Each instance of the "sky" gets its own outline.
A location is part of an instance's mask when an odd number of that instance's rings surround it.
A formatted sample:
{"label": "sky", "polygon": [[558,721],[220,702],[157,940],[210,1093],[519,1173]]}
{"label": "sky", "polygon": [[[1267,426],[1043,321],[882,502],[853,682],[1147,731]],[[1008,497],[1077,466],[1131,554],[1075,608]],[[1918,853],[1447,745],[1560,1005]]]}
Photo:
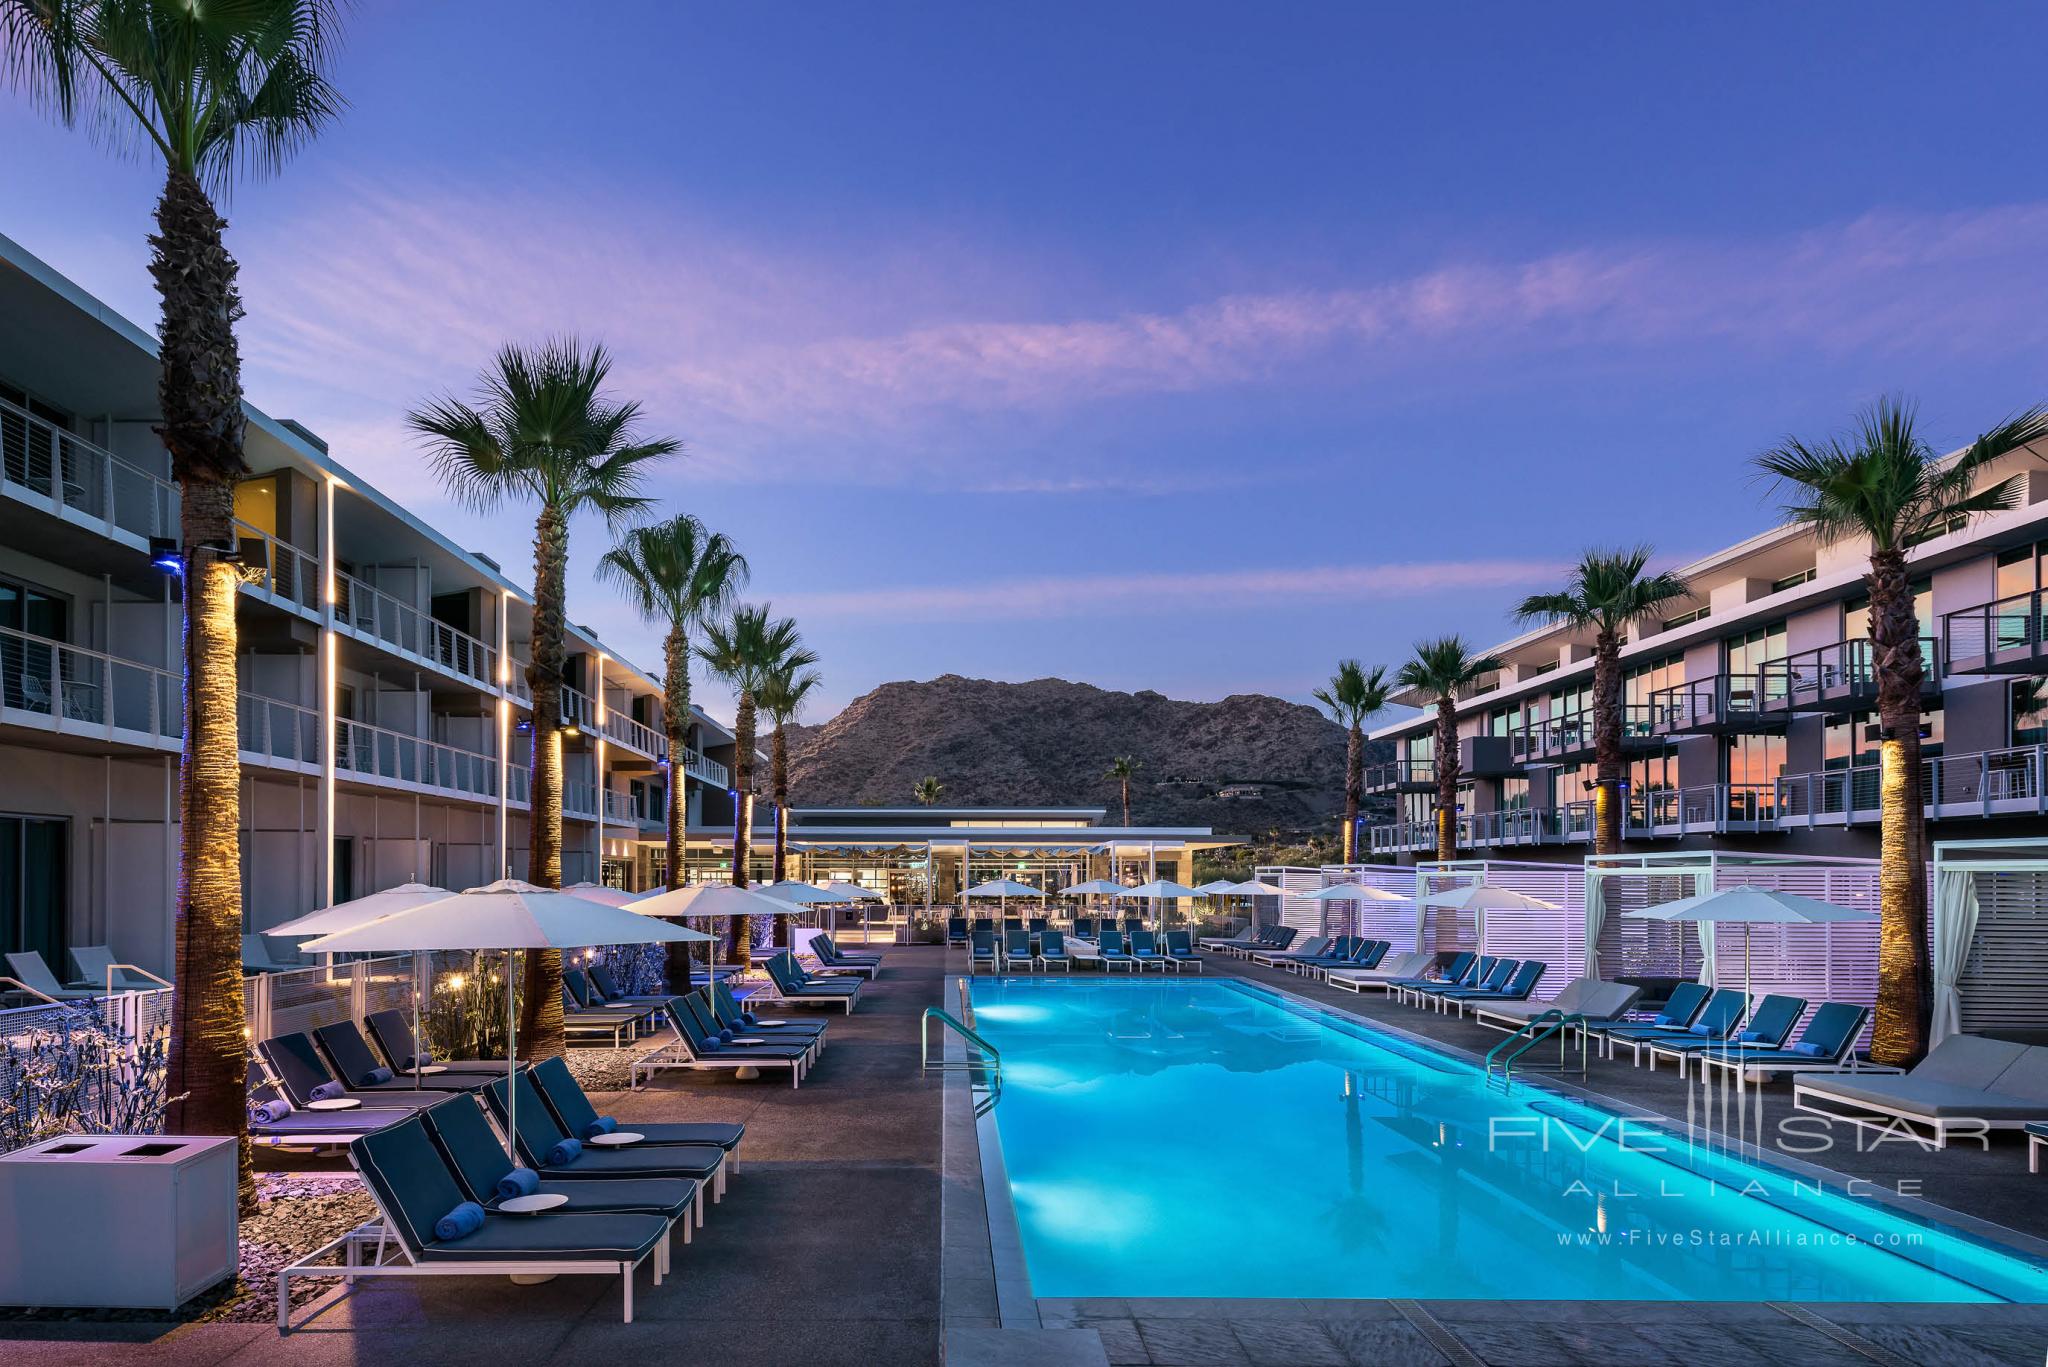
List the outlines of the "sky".
{"label": "sky", "polygon": [[[530,523],[455,509],[423,471],[403,415],[425,399],[468,391],[498,345],[572,332],[615,353],[614,389],[645,404],[645,431],[685,442],[649,490],[736,539],[754,569],[749,595],[793,616],[823,661],[818,721],[880,682],[953,673],[1015,681],[1051,675],[1199,700],[1257,691],[1305,701],[1343,656],[1397,667],[1417,639],[1457,631],[1484,645],[1514,634],[1509,608],[1590,547],[1647,541],[1670,563],[1718,549],[1777,520],[1749,461],[1786,435],[1827,436],[1885,392],[1917,399],[1928,436],[1945,447],[2048,395],[2048,195],[2039,175],[2048,108],[2011,58],[2048,42],[2048,9],[1975,3],[1758,5],[665,4],[361,0],[332,71],[348,111],[276,176],[239,186],[225,205],[248,313],[240,328],[249,398],[324,435],[338,459],[530,583]],[[145,326],[157,316],[143,242],[160,177],[0,90],[0,230]],[[572,535],[572,615],[646,667],[659,635],[589,576],[608,534],[591,520]]]}

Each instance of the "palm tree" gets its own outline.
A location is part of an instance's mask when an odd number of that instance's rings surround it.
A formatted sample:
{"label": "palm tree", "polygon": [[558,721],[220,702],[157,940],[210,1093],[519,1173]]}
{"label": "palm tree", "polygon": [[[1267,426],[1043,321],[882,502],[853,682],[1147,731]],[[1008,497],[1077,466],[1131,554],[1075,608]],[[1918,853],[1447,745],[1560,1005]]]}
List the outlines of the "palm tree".
{"label": "palm tree", "polygon": [[1921,691],[1924,666],[1906,562],[1910,548],[1981,513],[2012,507],[2018,496],[2017,476],[1975,489],[1979,477],[1999,457],[2048,437],[2048,409],[2027,409],[1984,434],[1953,460],[1943,460],[1918,433],[1914,405],[1886,397],[1860,415],[1851,435],[1810,444],[1794,438],[1756,458],[1761,471],[1776,478],[1789,518],[1810,527],[1823,546],[1856,537],[1869,541],[1869,620],[1880,717],[1880,974],[1871,1053],[1880,1062],[1906,1067],[1925,1054],[1931,1010],[1931,972],[1927,944],[1925,794],[1920,749]]}
{"label": "palm tree", "polygon": [[913,798],[922,805],[929,807],[936,805],[944,790],[944,785],[936,775],[928,775],[918,781],[913,790]]}
{"label": "palm tree", "polygon": [[823,683],[822,675],[808,667],[817,659],[813,653],[799,649],[778,662],[767,674],[757,699],[760,709],[766,712],[773,723],[771,746],[771,788],[775,812],[773,881],[783,881],[787,871],[787,816],[789,796],[786,724],[795,720],[810,697]]}
{"label": "palm tree", "polygon": [[[715,675],[731,688],[735,694],[734,833],[731,880],[734,886],[748,886],[757,711],[760,694],[772,671],[782,662],[804,652],[793,619],[771,619],[768,604],[735,606],[726,621],[709,624],[697,653]],[[746,964],[751,946],[751,917],[738,917],[729,953],[733,963]],[[803,659],[804,666],[815,662],[815,656]]]}
{"label": "palm tree", "polygon": [[1130,787],[1132,779],[1140,765],[1132,756],[1117,756],[1104,776],[1119,783],[1121,791],[1123,826],[1129,828],[1131,823]]}
{"label": "palm tree", "polygon": [[1645,573],[1652,553],[1646,545],[1630,549],[1588,550],[1571,573],[1562,591],[1528,596],[1516,609],[1522,621],[1561,622],[1576,630],[1593,630],[1595,637],[1593,696],[1596,773],[1594,850],[1600,855],[1620,852],[1622,807],[1620,787],[1625,768],[1622,753],[1622,674],[1619,657],[1622,637],[1629,626],[1659,617],[1669,603],[1689,596],[1690,588],[1681,577],[1667,572]]}
{"label": "palm tree", "polygon": [[1341,660],[1328,686],[1314,691],[1314,696],[1347,731],[1347,754],[1344,823],[1341,847],[1343,864],[1357,863],[1357,826],[1363,793],[1362,766],[1365,722],[1385,710],[1390,690],[1384,666],[1374,666],[1368,673],[1356,659]]}
{"label": "palm tree", "polygon": [[[690,635],[724,612],[750,575],[748,563],[724,534],[710,532],[697,518],[684,513],[664,522],[630,529],[598,564],[598,576],[624,588],[645,621],[664,625],[663,723],[668,755],[668,783],[665,843],[668,888],[683,887],[687,801],[687,735],[691,720]],[[687,943],[667,945],[667,982],[690,983],[690,952]]]}
{"label": "palm tree", "polygon": [[159,435],[180,493],[185,688],[180,786],[180,869],[167,1084],[171,1132],[239,1136],[242,1201],[253,1205],[254,1187],[246,1121],[246,1048],[239,939],[242,928],[237,704],[234,492],[245,465],[243,396],[234,324],[244,313],[214,196],[230,190],[239,173],[275,171],[337,115],[344,104],[324,74],[339,23],[331,0],[252,0],[232,5],[171,4],[156,0],[0,0],[0,74],[70,127],[83,119],[117,147],[162,160],[166,181],[156,206],[150,270],[160,295]]}
{"label": "palm tree", "polygon": [[[649,464],[680,449],[675,439],[639,437],[640,406],[604,392],[612,360],[604,348],[563,337],[532,347],[506,345],[479,379],[475,405],[446,396],[408,414],[409,425],[423,440],[431,467],[457,500],[484,515],[513,500],[537,504],[531,661],[524,672],[532,695],[528,882],[547,888],[561,887],[563,754],[561,704],[566,653],[566,587],[571,517],[594,510],[617,530],[651,505],[638,491]],[[546,1059],[564,1049],[559,952],[528,954],[519,1027],[523,1056]]]}
{"label": "palm tree", "polygon": [[1456,705],[1460,691],[1484,676],[1501,668],[1503,662],[1492,656],[1474,657],[1467,643],[1457,634],[1416,643],[1413,658],[1402,666],[1396,676],[1396,685],[1427,693],[1435,704],[1434,761],[1437,785],[1438,862],[1448,862],[1456,857],[1456,801],[1460,770],[1457,743]]}

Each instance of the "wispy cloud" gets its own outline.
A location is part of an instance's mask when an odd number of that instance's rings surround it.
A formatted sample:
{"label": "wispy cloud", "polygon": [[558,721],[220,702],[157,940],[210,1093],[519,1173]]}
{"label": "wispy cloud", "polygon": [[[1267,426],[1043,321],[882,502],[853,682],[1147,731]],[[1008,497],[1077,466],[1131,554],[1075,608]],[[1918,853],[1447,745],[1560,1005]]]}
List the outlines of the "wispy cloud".
{"label": "wispy cloud", "polygon": [[1245,569],[1205,572],[1022,578],[953,585],[919,584],[777,596],[775,605],[807,617],[939,621],[1061,619],[1111,615],[1137,608],[1157,609],[1241,606],[1276,608],[1297,604],[1417,598],[1459,590],[1495,589],[1556,579],[1564,567],[1549,561],[1477,560]]}
{"label": "wispy cloud", "polygon": [[[2048,203],[1942,215],[1878,214],[1793,235],[1741,241],[1677,239],[1600,243],[1519,259],[1466,256],[1399,278],[1363,279],[1343,287],[1188,295],[1181,307],[1147,312],[1091,312],[1089,283],[1025,258],[948,243],[768,245],[597,194],[541,203],[513,193],[345,186],[349,212],[254,228],[271,240],[245,252],[250,316],[243,333],[251,365],[302,394],[322,422],[359,424],[386,448],[349,457],[373,465],[408,460],[394,416],[410,400],[464,381],[503,340],[570,328],[605,337],[620,357],[620,380],[692,443],[692,477],[757,482],[797,479],[887,483],[942,471],[959,486],[1049,491],[1126,487],[1156,478],[1156,467],[1108,468],[1037,434],[1100,401],[1323,389],[1364,402],[1397,402],[1399,381],[1422,378],[1481,396],[1518,362],[1555,359],[1663,371],[1725,355],[1963,356],[2048,342],[2048,319],[2030,305],[2048,286]],[[1279,261],[1258,263],[1268,279],[1289,274]]]}

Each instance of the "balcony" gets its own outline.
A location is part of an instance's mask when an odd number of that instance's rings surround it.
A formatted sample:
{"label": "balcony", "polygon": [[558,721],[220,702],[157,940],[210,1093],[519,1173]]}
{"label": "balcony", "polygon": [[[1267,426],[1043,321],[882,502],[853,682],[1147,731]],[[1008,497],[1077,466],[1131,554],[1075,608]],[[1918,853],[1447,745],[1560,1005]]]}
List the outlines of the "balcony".
{"label": "balcony", "polygon": [[40,508],[62,519],[145,552],[151,538],[176,536],[180,518],[177,486],[4,400],[0,400],[0,495]]}
{"label": "balcony", "polygon": [[1430,792],[1436,789],[1436,774],[1434,761],[1429,759],[1417,760],[1399,760],[1381,764],[1363,766],[1363,790],[1368,793],[1399,792]]}
{"label": "balcony", "polygon": [[234,526],[238,539],[245,549],[250,542],[258,542],[266,547],[265,569],[259,575],[244,576],[242,591],[279,607],[315,618],[319,616],[321,575],[319,559],[239,519]]}
{"label": "balcony", "polygon": [[[1792,712],[1851,713],[1871,709],[1877,703],[1877,674],[1873,642],[1863,639],[1840,641],[1763,664],[1757,673],[1762,710],[1781,715]],[[1940,655],[1935,638],[1922,637],[1921,649],[1924,666],[1922,693],[1924,700],[1940,695]]]}
{"label": "balcony", "polygon": [[382,648],[407,661],[422,664],[489,691],[496,692],[496,652],[491,646],[348,574],[337,572],[334,626],[364,642]]}
{"label": "balcony", "polygon": [[50,732],[161,749],[177,749],[182,743],[182,676],[173,672],[7,628],[0,628],[0,721]]}
{"label": "balcony", "polygon": [[2048,608],[2042,590],[2009,597],[1943,615],[1941,635],[1949,672],[1971,674],[2048,674]]}
{"label": "balcony", "polygon": [[[1591,758],[1596,752],[1594,716],[1591,710],[1583,710],[1531,721],[1508,733],[1509,752],[1516,765],[1561,765]],[[1654,731],[1652,709],[1645,705],[1628,705],[1623,708],[1621,739],[1623,752],[1634,752],[1662,745],[1663,737]]]}
{"label": "balcony", "polygon": [[1717,675],[1660,689],[1650,695],[1647,707],[1650,734],[1657,737],[1721,734],[1748,734],[1784,730],[1787,718],[1782,712],[1773,713],[1764,707],[1759,681],[1754,675]]}
{"label": "balcony", "polygon": [[687,774],[713,787],[728,788],[731,782],[728,768],[723,764],[709,759],[696,751],[688,751],[685,769]]}
{"label": "balcony", "polygon": [[424,789],[455,797],[495,801],[498,791],[497,777],[498,761],[490,756],[434,742],[420,737],[338,718],[335,724],[337,769],[347,776],[374,783]]}
{"label": "balcony", "polygon": [[[563,813],[565,818],[596,821],[599,788],[592,782],[570,781],[563,784]],[[509,806],[523,810],[530,806],[531,780],[529,766],[515,764],[508,767],[507,801]]]}
{"label": "balcony", "polygon": [[1623,833],[1624,839],[1669,838],[1702,834],[1754,833],[1780,830],[1776,817],[1776,785],[1720,783],[1631,794]]}
{"label": "balcony", "polygon": [[[2048,811],[2048,790],[2044,790],[2044,771],[2048,771],[2048,747],[2036,746],[1930,757],[1922,761],[1928,819],[1986,819],[2006,815],[2037,815]],[[1781,828],[1878,823],[1882,815],[1878,765],[1866,765],[1781,777],[1777,783],[1777,824]]]}
{"label": "balcony", "polygon": [[322,766],[319,713],[313,709],[243,691],[238,697],[238,740],[242,761],[317,773]]}

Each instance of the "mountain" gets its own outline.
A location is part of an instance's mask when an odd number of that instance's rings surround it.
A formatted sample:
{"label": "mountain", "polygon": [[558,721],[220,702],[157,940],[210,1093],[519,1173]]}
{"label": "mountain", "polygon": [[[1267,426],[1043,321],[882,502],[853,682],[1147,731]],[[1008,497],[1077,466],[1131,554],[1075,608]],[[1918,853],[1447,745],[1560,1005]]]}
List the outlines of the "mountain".
{"label": "mountain", "polygon": [[[1112,825],[1121,821],[1119,786],[1104,776],[1114,756],[1131,755],[1140,764],[1130,792],[1134,825],[1208,825],[1222,834],[1245,835],[1325,829],[1341,809],[1346,740],[1343,729],[1313,708],[1264,695],[1234,695],[1213,703],[1177,701],[1151,691],[1124,694],[1057,678],[1007,683],[945,675],[927,682],[891,682],[860,697],[832,720],[791,733],[791,801],[800,806],[910,805],[919,778],[936,774],[944,784],[943,805],[1103,806]],[[1252,785],[1255,796],[1219,796],[1230,785]]]}

